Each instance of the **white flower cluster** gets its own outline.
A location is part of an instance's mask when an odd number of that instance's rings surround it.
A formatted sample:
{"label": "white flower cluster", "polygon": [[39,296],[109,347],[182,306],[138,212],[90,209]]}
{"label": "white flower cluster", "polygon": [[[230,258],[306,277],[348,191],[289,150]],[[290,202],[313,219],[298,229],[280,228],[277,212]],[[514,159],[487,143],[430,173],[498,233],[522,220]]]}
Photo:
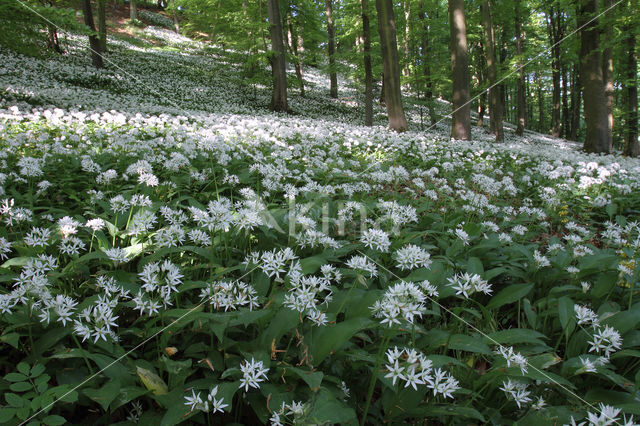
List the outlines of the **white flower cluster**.
{"label": "white flower cluster", "polygon": [[236,310],[241,307],[248,306],[250,311],[259,307],[258,298],[256,291],[251,285],[240,281],[213,281],[201,290],[200,297],[208,299],[210,303],[217,309],[232,310]]}
{"label": "white flower cluster", "polygon": [[271,426],[282,426],[290,424],[300,424],[300,420],[304,415],[308,405],[301,402],[292,401],[290,404],[283,402],[279,410],[273,411],[269,420]]}
{"label": "white flower cluster", "polygon": [[341,279],[341,273],[331,265],[326,264],[321,267],[322,277],[312,276],[306,276],[302,274],[302,269],[299,262],[295,262],[291,266],[290,270],[287,276],[289,280],[290,289],[285,296],[284,301],[285,306],[302,314],[306,314],[306,318],[313,322],[316,326],[326,325],[328,321],[326,313],[321,310],[322,305],[328,306],[333,298],[333,294],[330,286],[333,280],[337,284]]}
{"label": "white flower cluster", "polygon": [[403,319],[412,324],[417,316],[421,318],[426,309],[425,302],[429,298],[438,296],[437,290],[427,280],[419,284],[402,281],[387,289],[384,294],[381,300],[376,301],[374,305],[371,307],[374,317],[381,318],[381,324],[386,324],[390,327],[396,324],[401,324],[400,320]]}
{"label": "white flower cluster", "polygon": [[466,300],[473,294],[477,292],[483,293],[488,295],[492,293],[491,285],[478,274],[470,274],[466,272],[456,274],[452,277],[448,278],[448,285],[456,290],[456,295],[463,296]]}
{"label": "white flower cluster", "polygon": [[501,345],[493,352],[503,357],[507,363],[507,367],[511,367],[512,364],[519,367],[523,375],[527,373],[527,368],[528,362],[526,358],[518,352],[514,351],[513,347],[506,347]]}
{"label": "white flower cluster", "polygon": [[376,265],[372,262],[368,260],[367,256],[353,256],[344,264],[351,269],[358,271],[364,272],[368,274],[370,278],[377,276],[377,269]]}
{"label": "white flower cluster", "polygon": [[399,249],[395,252],[397,267],[403,270],[409,270],[417,268],[429,268],[432,262],[430,259],[430,255],[428,251],[415,245],[411,244]]}
{"label": "white flower cluster", "polygon": [[199,410],[205,412],[211,412],[213,415],[217,412],[224,412],[224,408],[228,407],[228,404],[224,404],[224,398],[216,399],[216,397],[218,390],[218,386],[215,386],[208,392],[207,397],[203,400],[200,392],[196,393],[195,390],[192,390],[192,395],[184,397],[185,400],[184,405],[188,405],[191,411]]}
{"label": "white flower cluster", "polygon": [[423,353],[410,348],[404,348],[400,350],[396,347],[393,349],[388,349],[386,353],[388,364],[384,365],[388,373],[384,376],[391,379],[394,387],[397,381],[405,382],[404,387],[413,387],[416,391],[418,385],[425,385],[432,390],[434,396],[439,394],[445,397],[453,398],[453,393],[460,389],[458,381],[452,375],[448,374],[442,369],[433,369],[431,360],[427,359]]}
{"label": "white flower cluster", "polygon": [[263,272],[270,277],[275,277],[276,279],[280,279],[280,275],[286,272],[285,267],[287,263],[297,259],[297,257],[291,248],[287,247],[281,250],[275,249],[271,251],[259,252],[253,252],[245,259],[244,263],[248,265],[258,265]]}
{"label": "white flower cluster", "polygon": [[251,361],[245,360],[241,363],[240,368],[243,375],[240,381],[239,389],[244,387],[245,393],[250,387],[258,389],[260,388],[259,382],[261,382],[268,378],[266,374],[269,370],[269,368],[264,368],[264,365],[262,361],[257,361],[252,357]]}
{"label": "white flower cluster", "polygon": [[383,252],[388,252],[391,243],[389,239],[389,235],[385,232],[381,230],[377,229],[368,229],[361,234],[360,240],[365,246],[365,247]]}
{"label": "white flower cluster", "polygon": [[515,401],[519,408],[521,408],[526,405],[532,402],[530,395],[531,393],[528,389],[528,385],[517,381],[513,381],[509,378],[505,383],[504,380],[500,389],[506,393],[507,397]]}
{"label": "white flower cluster", "polygon": [[152,262],[145,265],[142,272],[138,274],[143,283],[141,288],[133,299],[137,309],[143,314],[151,315],[158,312],[161,305],[168,306],[172,306],[172,295],[178,292],[178,287],[182,282],[183,276],[178,267],[168,260],[161,263],[157,262]]}

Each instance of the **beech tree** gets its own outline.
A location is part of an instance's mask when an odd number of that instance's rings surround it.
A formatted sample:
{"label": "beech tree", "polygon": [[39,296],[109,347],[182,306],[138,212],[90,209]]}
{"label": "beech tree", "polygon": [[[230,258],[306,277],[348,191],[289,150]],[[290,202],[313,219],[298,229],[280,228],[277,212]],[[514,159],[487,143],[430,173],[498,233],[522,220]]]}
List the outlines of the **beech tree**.
{"label": "beech tree", "polygon": [[452,129],[451,138],[462,140],[471,140],[470,100],[469,77],[467,51],[467,45],[466,24],[464,6],[464,0],[449,0],[449,15],[451,39],[451,55],[453,90],[453,98]]}
{"label": "beech tree", "polygon": [[330,73],[330,95],[333,99],[338,97],[338,88],[335,55],[335,31],[332,7],[332,0],[325,0],[325,10],[327,21],[328,43],[329,75]]}
{"label": "beech tree", "polygon": [[95,34],[96,30],[94,22],[91,4],[91,0],[83,0],[82,7],[83,5],[83,12],[84,22],[91,32],[89,36],[90,48],[92,59],[92,63],[94,67],[99,69],[104,67],[102,55],[101,54],[102,50],[99,38]]}
{"label": "beech tree", "polygon": [[503,121],[503,97],[498,82],[498,72],[495,48],[495,34],[492,22],[490,4],[488,0],[484,0],[481,6],[483,26],[484,28],[485,48],[488,73],[490,88],[490,129],[495,135],[496,142],[502,142],[504,139]]}
{"label": "beech tree", "polygon": [[373,77],[371,59],[371,38],[369,16],[369,5],[368,0],[361,0],[361,16],[363,28],[363,42],[364,60],[365,82],[365,125],[370,126],[372,125],[373,110]]}
{"label": "beech tree", "polygon": [[289,110],[287,96],[286,68],[282,22],[278,0],[267,0],[268,16],[270,26],[271,46],[272,53],[270,59],[272,71],[273,85],[272,97],[270,106],[272,110],[280,112],[286,112]]}
{"label": "beech tree", "polygon": [[384,75],[384,95],[390,128],[398,132],[402,132],[407,130],[408,126],[402,103],[400,80],[395,24],[395,20],[392,0],[376,0],[376,5],[378,16],[378,27],[380,38]]}

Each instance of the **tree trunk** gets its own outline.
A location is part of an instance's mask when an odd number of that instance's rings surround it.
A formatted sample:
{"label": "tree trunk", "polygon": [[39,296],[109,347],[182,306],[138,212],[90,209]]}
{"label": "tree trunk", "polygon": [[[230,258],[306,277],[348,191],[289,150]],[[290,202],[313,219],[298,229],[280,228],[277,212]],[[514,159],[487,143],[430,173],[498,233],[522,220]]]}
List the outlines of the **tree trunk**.
{"label": "tree trunk", "polygon": [[[294,20],[290,13],[289,15],[288,22],[288,35],[289,43],[288,43],[291,48],[291,53],[294,59],[294,63],[296,76],[299,84],[301,97],[305,97],[305,91],[302,68],[303,64],[303,60],[300,53],[299,39],[300,38],[297,34],[294,24]],[[300,45],[302,45],[301,41]]]}
{"label": "tree trunk", "polygon": [[568,138],[570,129],[569,128],[569,114],[568,91],[568,81],[567,70],[564,64],[561,69],[562,83],[562,126],[561,126],[563,138]]}
{"label": "tree trunk", "polygon": [[137,8],[136,0],[130,0],[130,20],[135,21],[138,19]]}
{"label": "tree trunk", "polygon": [[495,48],[495,36],[491,16],[490,6],[488,0],[484,0],[481,5],[482,18],[484,30],[485,44],[485,49],[488,75],[490,87],[490,117],[491,127],[495,134],[496,142],[500,142],[504,141],[503,117],[503,99],[501,91],[497,84],[498,73],[497,68],[497,64]]}
{"label": "tree trunk", "polygon": [[453,87],[453,99],[452,130],[451,137],[458,140],[471,140],[469,75],[467,51],[466,23],[464,9],[464,0],[449,0],[449,14],[451,41],[451,55]]}
{"label": "tree trunk", "polygon": [[384,75],[384,91],[385,101],[389,122],[390,128],[398,132],[402,132],[408,129],[408,125],[403,108],[400,83],[400,73],[398,59],[396,35],[394,13],[392,0],[376,0],[376,4],[378,15],[378,27],[380,38]]}
{"label": "tree trunk", "polygon": [[92,33],[93,34],[89,36],[90,48],[92,56],[92,62],[94,67],[99,69],[104,67],[103,60],[100,52],[101,52],[100,40],[98,38],[95,34],[96,29],[95,28],[91,6],[91,0],[83,0],[83,11],[84,21],[85,25],[89,28]]}
{"label": "tree trunk", "polygon": [[98,31],[100,39],[100,51],[103,53],[107,51],[107,44],[106,21],[106,14],[105,12],[106,0],[97,0],[98,24]]}
{"label": "tree trunk", "polygon": [[518,68],[519,66],[517,82],[517,122],[516,135],[521,136],[523,135],[526,124],[526,106],[525,83],[525,78],[524,67],[522,66],[523,60],[521,56],[523,53],[521,19],[521,0],[516,0],[515,9],[515,27],[516,49],[516,54],[518,57]]}
{"label": "tree trunk", "polygon": [[325,10],[327,19],[328,41],[329,70],[330,78],[330,95],[333,99],[338,97],[338,91],[337,74],[335,60],[335,33],[334,22],[332,14],[332,0],[325,0]]}
{"label": "tree trunk", "polygon": [[540,74],[537,70],[535,73],[535,80],[537,83],[538,112],[538,132],[542,133],[546,133],[544,122],[544,94],[542,90],[542,84],[540,80]]}
{"label": "tree trunk", "polygon": [[173,4],[172,5],[172,17],[174,25],[174,29],[176,33],[180,34],[180,27],[177,12],[177,8],[175,4],[175,0],[171,0]]}
{"label": "tree trunk", "polygon": [[410,76],[409,66],[410,62],[409,58],[410,54],[410,30],[411,8],[411,3],[409,0],[405,0],[403,3],[405,20],[405,25],[404,50],[405,62],[403,72],[406,77]]}
{"label": "tree trunk", "polygon": [[[430,126],[433,127],[438,121],[436,112],[433,103],[433,83],[431,74],[430,61],[426,60],[422,60],[423,66],[424,78],[426,83],[425,96],[427,100],[427,104],[430,120]],[[423,31],[421,43],[421,58],[429,58],[430,53],[429,32],[429,28],[426,22],[426,11],[422,10],[418,15],[422,23],[422,29]],[[418,68],[416,63],[416,70]]]}
{"label": "tree trunk", "polygon": [[58,34],[56,26],[48,24],[47,27],[48,33],[47,40],[47,44],[48,48],[52,49],[58,53],[62,53],[62,48],[60,47]]}
{"label": "tree trunk", "polygon": [[579,70],[579,66],[574,64],[571,95],[571,130],[569,138],[570,140],[577,141],[579,136],[581,101],[581,84]]}
{"label": "tree trunk", "polygon": [[282,22],[278,0],[267,0],[268,15],[270,26],[271,44],[273,53],[270,59],[272,71],[273,85],[272,97],[270,106],[272,110],[280,112],[288,112],[287,89],[286,72],[285,53],[283,39]]}
{"label": "tree trunk", "polygon": [[551,129],[551,134],[556,137],[560,137],[562,133],[561,114],[561,87],[560,83],[561,75],[560,71],[562,61],[561,56],[560,41],[563,37],[566,26],[566,22],[559,8],[552,5],[547,15],[547,22],[549,38],[551,46],[552,60],[552,106]]}
{"label": "tree trunk", "polygon": [[626,35],[627,60],[626,79],[625,83],[626,87],[627,114],[625,138],[625,148],[624,153],[629,156],[636,157],[640,154],[640,147],[638,141],[638,88],[637,69],[638,57],[636,51],[636,37],[633,28],[629,25],[624,32]]}
{"label": "tree trunk", "polygon": [[[606,29],[603,34],[605,38],[605,47],[602,52],[602,70],[606,104],[607,114],[609,151],[611,151],[613,147],[613,137],[612,133],[613,127],[613,99],[614,93],[613,70],[613,62],[612,45],[614,36],[613,35],[613,24],[611,20],[608,20],[608,24],[606,25]],[[613,5],[613,0],[605,0],[605,6],[609,7]]]}
{"label": "tree trunk", "polygon": [[[581,78],[583,85],[584,115],[587,126],[587,131],[584,146],[585,151],[595,153],[610,153],[608,131],[608,120],[602,73],[602,64],[600,50],[600,34],[597,19],[592,19],[597,15],[598,5],[598,0],[580,0],[580,8],[578,16],[578,28],[586,24],[581,33],[581,46],[580,50]],[[590,19],[594,20],[587,24]]]}
{"label": "tree trunk", "polygon": [[371,58],[371,41],[369,15],[369,7],[368,0],[361,0],[361,9],[363,29],[364,60],[365,76],[365,126],[372,126],[373,120],[373,80]]}

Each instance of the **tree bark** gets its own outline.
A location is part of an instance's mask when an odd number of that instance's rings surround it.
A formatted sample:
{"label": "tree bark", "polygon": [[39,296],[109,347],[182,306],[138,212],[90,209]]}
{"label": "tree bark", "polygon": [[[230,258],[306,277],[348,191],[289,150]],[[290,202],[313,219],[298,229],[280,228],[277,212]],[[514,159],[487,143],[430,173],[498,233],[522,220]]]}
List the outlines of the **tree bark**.
{"label": "tree bark", "polygon": [[180,26],[177,13],[177,8],[175,4],[175,0],[171,0],[173,4],[172,5],[172,17],[174,25],[174,29],[177,34],[181,33],[180,32]]}
{"label": "tree bark", "polygon": [[[612,133],[613,127],[613,101],[614,93],[613,70],[613,58],[612,45],[614,36],[613,35],[613,25],[610,19],[603,34],[605,38],[605,47],[602,52],[602,70],[606,104],[607,114],[609,151],[611,151],[613,147],[613,137]],[[611,7],[614,3],[613,0],[605,0],[605,6]]]}
{"label": "tree bark", "polygon": [[488,0],[484,0],[481,5],[482,18],[484,30],[486,59],[487,61],[487,68],[490,87],[490,117],[491,127],[495,135],[496,142],[500,142],[504,141],[503,117],[503,97],[500,88],[497,84],[498,75],[496,54],[495,49],[495,35],[492,23],[490,6]]}
{"label": "tree bark", "polygon": [[561,125],[562,132],[561,137],[568,138],[570,130],[569,125],[569,113],[568,90],[568,73],[566,68],[567,67],[563,65],[561,69],[562,83],[562,127]]}
{"label": "tree bark", "polygon": [[584,145],[584,150],[593,153],[609,153],[608,121],[600,52],[600,33],[597,20],[592,18],[597,15],[598,5],[598,0],[579,0],[578,27],[586,25],[581,32],[581,45],[580,49],[581,77],[583,85],[584,113],[587,129]]}
{"label": "tree bark", "polygon": [[100,47],[101,47],[100,51],[103,53],[107,51],[107,44],[106,21],[106,15],[105,10],[106,4],[106,0],[97,0],[98,25],[98,31],[100,39]]}
{"label": "tree bark", "polygon": [[[433,103],[433,83],[431,74],[430,61],[422,59],[424,78],[426,83],[425,86],[425,96],[427,100],[427,104],[430,120],[430,126],[433,127],[438,121],[436,112]],[[422,29],[423,31],[421,43],[421,58],[430,58],[429,28],[426,22],[426,11],[422,10],[417,14],[422,23]],[[416,68],[417,70],[417,63]]]}
{"label": "tree bark", "polygon": [[92,33],[89,37],[90,47],[92,58],[92,63],[95,68],[99,69],[104,67],[103,60],[101,53],[100,41],[95,34],[96,31],[91,7],[91,0],[83,0],[82,7],[83,5],[83,13],[84,21],[85,25],[89,28]]}
{"label": "tree bark", "polygon": [[[288,23],[288,33],[289,45],[291,49],[291,53],[294,59],[294,64],[296,76],[299,84],[301,97],[305,97],[305,90],[303,76],[303,61],[300,49],[303,49],[303,43],[295,28],[293,16],[289,12]],[[291,2],[289,6],[291,10]]]}
{"label": "tree bark", "polygon": [[464,9],[464,0],[449,0],[449,14],[451,41],[451,53],[453,88],[453,99],[452,130],[451,137],[458,140],[470,140],[471,138],[469,76],[467,50],[466,23]]}
{"label": "tree bark", "polygon": [[371,40],[369,16],[369,7],[368,0],[361,0],[361,9],[363,29],[364,60],[365,76],[365,126],[372,126],[373,120],[373,79],[371,59]]}
{"label": "tree bark", "polygon": [[515,7],[515,27],[516,49],[516,54],[518,57],[518,62],[517,95],[517,122],[516,135],[521,136],[523,135],[526,124],[526,106],[525,83],[525,77],[524,68],[522,65],[523,44],[522,35],[521,12],[521,0],[516,0]]}
{"label": "tree bark", "polygon": [[556,137],[560,137],[562,133],[561,114],[561,83],[560,85],[561,75],[560,71],[561,63],[561,52],[559,43],[563,36],[566,26],[566,21],[559,7],[552,5],[547,13],[547,23],[552,56],[552,106],[551,129],[551,134]]}
{"label": "tree bark", "polygon": [[410,30],[411,8],[411,3],[409,0],[405,0],[403,3],[405,22],[404,49],[405,61],[403,73],[407,78],[410,74],[409,68],[410,60],[409,61],[410,54]]}
{"label": "tree bark", "polygon": [[338,91],[337,74],[335,60],[335,30],[332,12],[332,0],[325,0],[325,10],[327,19],[328,41],[329,72],[330,76],[330,95],[333,99],[338,97]]}
{"label": "tree bark", "polygon": [[535,73],[535,80],[537,83],[537,88],[538,110],[538,132],[542,133],[546,133],[544,122],[544,95],[542,89],[542,84],[540,80],[540,74],[537,70]]}
{"label": "tree bark", "polygon": [[289,108],[287,98],[286,64],[285,59],[285,53],[283,39],[282,22],[278,0],[267,0],[268,16],[270,25],[270,29],[272,52],[270,59],[272,71],[273,85],[272,97],[270,106],[272,110],[280,112],[287,112]]}
{"label": "tree bark", "polygon": [[569,139],[574,141],[578,140],[580,125],[580,113],[582,100],[581,95],[581,83],[580,79],[579,66],[574,65],[572,82],[571,99],[571,130]]}
{"label": "tree bark", "polygon": [[376,0],[376,4],[378,15],[378,31],[379,29],[384,75],[384,91],[385,101],[389,122],[389,127],[393,130],[400,132],[407,130],[408,126],[403,107],[402,100],[400,82],[400,73],[398,59],[396,34],[393,4],[392,0]]}
{"label": "tree bark", "polygon": [[134,21],[138,19],[137,8],[136,0],[130,0],[130,20]]}
{"label": "tree bark", "polygon": [[629,25],[624,32],[627,36],[625,42],[626,46],[627,60],[626,79],[625,83],[626,87],[627,114],[625,138],[625,155],[636,157],[640,155],[640,147],[638,141],[638,87],[637,70],[638,56],[636,52],[636,37],[633,28]]}

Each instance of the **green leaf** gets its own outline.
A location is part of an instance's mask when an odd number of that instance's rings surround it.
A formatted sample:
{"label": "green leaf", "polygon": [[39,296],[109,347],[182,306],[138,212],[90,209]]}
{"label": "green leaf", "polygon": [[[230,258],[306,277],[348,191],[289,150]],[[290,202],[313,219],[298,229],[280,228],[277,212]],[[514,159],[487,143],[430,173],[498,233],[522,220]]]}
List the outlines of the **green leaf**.
{"label": "green leaf", "polygon": [[16,349],[18,349],[18,347],[20,335],[19,333],[8,333],[1,336],[0,337],[0,342],[6,343],[15,348]]}
{"label": "green leaf", "polygon": [[332,393],[325,389],[321,389],[317,398],[313,405],[310,415],[312,418],[312,423],[325,424],[325,423],[334,424],[357,424],[357,419],[355,411],[345,403],[336,399]]}
{"label": "green leaf", "polygon": [[496,342],[507,345],[511,345],[519,343],[525,343],[539,345],[543,345],[545,344],[541,339],[547,338],[544,334],[528,329],[523,329],[516,328],[512,329],[507,329],[491,333],[488,335],[492,344]]}
{"label": "green leaf", "polygon": [[482,414],[472,407],[461,406],[452,404],[446,404],[448,405],[430,406],[416,410],[424,417],[445,416],[454,416],[454,418],[459,416],[468,418],[472,418],[484,423],[486,421]]}
{"label": "green leaf", "polygon": [[321,385],[324,374],[318,371],[314,372],[308,371],[293,367],[287,367],[286,370],[293,372],[305,381],[312,391],[317,391]]}
{"label": "green leaf", "polygon": [[312,274],[316,272],[321,266],[327,263],[327,259],[322,257],[316,256],[312,256],[314,257],[309,257],[301,260],[300,263],[302,270],[303,274]]}
{"label": "green leaf", "polygon": [[490,348],[483,342],[482,338],[473,336],[469,336],[461,334],[455,334],[450,337],[448,344],[448,349],[462,350],[467,352],[487,354],[487,355],[491,354]]}
{"label": "green leaf", "polygon": [[16,412],[16,408],[0,408],[0,424],[5,424],[9,422],[14,416]]}
{"label": "green leaf", "polygon": [[165,382],[156,374],[151,371],[138,366],[136,370],[138,375],[147,389],[151,391],[156,395],[163,395],[168,393],[168,388]]}
{"label": "green leaf", "polygon": [[30,365],[24,362],[20,362],[17,366],[18,371],[23,374],[27,376],[28,376],[30,371]]}
{"label": "green leaf", "polygon": [[107,411],[111,403],[117,396],[119,392],[121,385],[119,381],[114,381],[112,380],[105,385],[99,389],[84,389],[83,393],[88,397],[99,404],[100,404],[103,410]]}
{"label": "green leaf", "polygon": [[55,426],[62,425],[66,423],[66,419],[65,418],[58,415],[51,415],[46,417],[42,420],[44,424],[51,426]]}
{"label": "green leaf", "polygon": [[535,284],[512,284],[504,288],[491,299],[487,305],[487,309],[495,309],[499,308],[504,305],[515,302],[522,299],[530,292],[534,285]]}
{"label": "green leaf", "polygon": [[17,383],[12,383],[9,387],[12,391],[17,392],[24,392],[32,389],[32,385],[28,382],[15,382]]}
{"label": "green leaf", "polygon": [[20,382],[25,381],[27,380],[27,376],[23,374],[13,372],[15,373],[9,373],[3,378],[6,380],[10,382]]}
{"label": "green leaf", "polygon": [[20,408],[24,406],[26,401],[22,399],[19,395],[12,393],[5,393],[4,395],[7,402],[11,407]]}
{"label": "green leaf", "polygon": [[35,378],[41,375],[45,370],[45,366],[42,364],[37,364],[33,366],[31,370],[30,375],[31,378]]}
{"label": "green leaf", "polygon": [[310,346],[311,354],[313,365],[318,365],[333,351],[337,351],[350,339],[361,330],[376,324],[368,318],[357,317],[337,324],[333,326],[326,326],[318,329],[318,331],[314,330],[313,338],[313,342]]}
{"label": "green leaf", "polygon": [[482,262],[479,258],[475,257],[470,257],[467,261],[467,272],[470,274],[477,274],[482,276],[484,273],[484,268]]}
{"label": "green leaf", "polygon": [[568,338],[575,328],[576,323],[574,313],[574,303],[568,296],[564,296],[558,299],[558,313],[559,319],[562,329],[565,333]]}

